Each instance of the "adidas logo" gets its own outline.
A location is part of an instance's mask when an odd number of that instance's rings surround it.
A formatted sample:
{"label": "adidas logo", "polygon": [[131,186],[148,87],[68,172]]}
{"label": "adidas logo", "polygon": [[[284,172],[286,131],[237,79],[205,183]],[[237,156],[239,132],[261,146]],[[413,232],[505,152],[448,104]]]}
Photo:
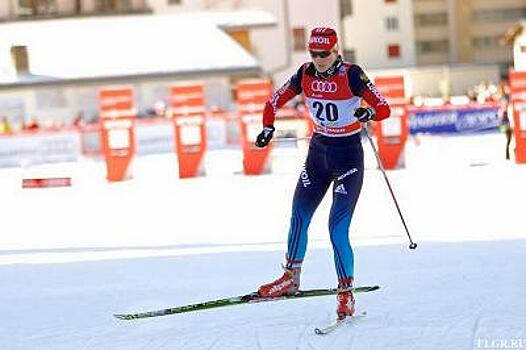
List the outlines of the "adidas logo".
{"label": "adidas logo", "polygon": [[334,191],[335,193],[348,194],[343,184],[341,184],[337,186]]}

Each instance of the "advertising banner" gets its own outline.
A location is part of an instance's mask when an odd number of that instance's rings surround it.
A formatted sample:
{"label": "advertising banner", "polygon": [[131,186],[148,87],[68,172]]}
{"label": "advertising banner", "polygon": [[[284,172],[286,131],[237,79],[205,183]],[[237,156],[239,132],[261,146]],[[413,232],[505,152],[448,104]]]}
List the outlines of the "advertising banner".
{"label": "advertising banner", "polygon": [[426,133],[434,134],[449,133],[472,133],[492,130],[496,130],[501,122],[498,113],[499,107],[495,105],[482,106],[458,107],[458,106],[434,108],[415,108],[409,109],[409,126],[411,134]]}
{"label": "advertising banner", "polygon": [[24,133],[16,135],[8,135],[0,137],[0,167],[14,167],[47,163],[77,161],[80,155],[81,151],[80,139],[76,131],[65,131],[61,132],[52,132]]}

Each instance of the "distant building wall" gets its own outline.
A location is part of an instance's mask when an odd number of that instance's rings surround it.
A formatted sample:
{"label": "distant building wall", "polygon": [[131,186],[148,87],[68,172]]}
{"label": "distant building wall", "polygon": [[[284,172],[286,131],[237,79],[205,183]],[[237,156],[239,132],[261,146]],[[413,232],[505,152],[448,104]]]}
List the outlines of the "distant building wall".
{"label": "distant building wall", "polygon": [[[346,9],[343,14],[342,25],[346,33],[346,49],[353,50],[357,62],[373,69],[418,65],[422,66],[442,64],[499,64],[504,67],[512,62],[512,52],[498,43],[500,39],[511,25],[526,17],[526,0],[416,0],[377,1],[363,0],[340,0],[342,7]],[[400,59],[386,59],[385,46],[400,41]],[[397,20],[399,28],[394,30]]]}
{"label": "distant building wall", "polygon": [[[290,40],[291,63],[289,67],[275,73],[273,78],[277,88],[284,83],[299,67],[303,63],[311,59],[306,50],[306,45],[311,29],[320,26],[329,26],[337,30],[339,35],[340,49],[343,50],[343,34],[341,30],[339,11],[339,1],[317,1],[289,0],[289,22],[290,30],[287,34]],[[272,54],[274,49],[271,41],[262,37],[259,41],[266,42],[266,47],[264,48],[267,54]],[[282,63],[284,62],[287,53],[284,49],[280,58]],[[302,30],[304,34],[302,43],[299,34]],[[284,20],[282,15],[280,21]],[[282,44],[285,50],[285,45]]]}
{"label": "distant building wall", "polygon": [[[257,9],[271,12],[275,17],[278,25],[267,28],[247,28],[251,52],[258,60],[265,72],[269,73],[276,86],[281,85],[297,69],[300,64],[309,59],[304,48],[310,29],[316,26],[331,26],[340,31],[339,0],[246,0],[242,1],[236,0],[205,0],[201,1],[181,0],[180,4],[169,5],[167,0],[149,0],[149,5],[155,13],[181,13],[194,11],[217,10],[250,10]],[[299,44],[301,40],[300,30],[303,29],[304,37],[303,45]]]}
{"label": "distant building wall", "polygon": [[355,62],[369,69],[383,69],[397,67],[414,66],[415,62],[414,32],[412,10],[412,0],[400,0],[391,2],[363,0],[352,0],[345,10],[342,20],[342,25],[344,33],[345,48],[351,56],[355,56]]}
{"label": "distant building wall", "polygon": [[499,65],[462,65],[456,66],[442,65],[386,70],[373,70],[369,71],[371,77],[386,75],[404,75],[406,78],[406,93],[408,97],[413,96],[421,96],[438,97],[460,95],[464,95],[477,84],[482,82],[486,82],[498,85],[500,78],[500,74]]}
{"label": "distant building wall", "polygon": [[[157,80],[132,80],[122,81],[116,80],[109,83],[90,83],[76,84],[50,85],[14,88],[0,91],[0,111],[9,117],[11,122],[18,123],[29,120],[35,116],[40,123],[52,122],[70,125],[79,112],[83,112],[87,120],[93,120],[98,114],[98,101],[97,92],[100,87],[108,85],[133,85],[135,94],[135,100],[139,113],[143,115],[154,107],[155,103],[161,100],[169,106],[169,87],[180,80],[161,79]],[[207,107],[216,106],[223,109],[231,108],[231,92],[229,77],[199,79],[205,83],[205,88]]]}
{"label": "distant building wall", "polygon": [[[148,0],[116,0],[113,7],[109,1],[102,7],[97,5],[97,0],[53,0],[43,1],[33,8],[28,0],[22,4],[20,0],[0,0],[0,21],[12,21],[20,19],[27,19],[32,17],[39,18],[45,18],[49,16],[56,17],[78,15],[89,15],[95,13],[118,13],[141,12],[148,12]],[[165,3],[169,0],[162,0],[161,2]],[[36,9],[36,13],[32,12]]]}
{"label": "distant building wall", "polygon": [[0,1],[0,21],[7,20],[11,15],[11,6],[9,2],[10,1]]}

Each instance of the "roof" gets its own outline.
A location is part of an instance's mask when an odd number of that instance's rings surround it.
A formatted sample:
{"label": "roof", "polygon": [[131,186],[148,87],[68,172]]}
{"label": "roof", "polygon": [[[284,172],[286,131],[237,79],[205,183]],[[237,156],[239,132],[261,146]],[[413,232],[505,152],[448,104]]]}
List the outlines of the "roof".
{"label": "roof", "polygon": [[[98,79],[132,76],[215,72],[260,71],[260,66],[254,57],[218,27],[221,23],[205,16],[171,15],[136,15],[98,18],[68,19],[0,24],[0,86],[67,80]],[[10,58],[10,49],[12,45],[26,45],[28,49],[31,76],[39,79],[17,77]],[[226,19],[227,26],[234,23]]]}
{"label": "roof", "polygon": [[208,20],[214,23],[219,27],[223,29],[229,29],[250,28],[276,26],[277,22],[275,16],[270,12],[259,10],[248,10],[226,11],[219,11],[214,11],[198,12],[186,14],[190,18],[199,18]]}

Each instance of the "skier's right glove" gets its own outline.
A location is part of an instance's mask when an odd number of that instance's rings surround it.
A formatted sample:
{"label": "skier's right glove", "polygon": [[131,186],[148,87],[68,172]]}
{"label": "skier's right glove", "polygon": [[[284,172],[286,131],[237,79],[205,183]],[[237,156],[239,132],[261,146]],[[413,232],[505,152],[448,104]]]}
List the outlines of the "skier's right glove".
{"label": "skier's right glove", "polygon": [[365,123],[366,123],[374,119],[375,114],[375,110],[373,108],[369,107],[366,108],[360,107],[358,108],[357,108],[354,114],[354,115],[360,122]]}
{"label": "skier's right glove", "polygon": [[256,146],[261,148],[267,146],[271,139],[272,139],[275,128],[272,126],[265,126],[259,135],[257,136],[255,144]]}

